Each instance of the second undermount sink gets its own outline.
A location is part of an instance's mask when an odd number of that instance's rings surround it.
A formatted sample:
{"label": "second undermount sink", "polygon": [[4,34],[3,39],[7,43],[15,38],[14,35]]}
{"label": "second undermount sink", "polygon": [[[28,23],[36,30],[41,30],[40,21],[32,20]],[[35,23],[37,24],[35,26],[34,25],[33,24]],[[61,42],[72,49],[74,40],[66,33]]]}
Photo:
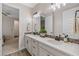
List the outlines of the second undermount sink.
{"label": "second undermount sink", "polygon": [[43,40],[45,40],[50,43],[54,45],[64,45],[64,42],[62,41],[58,41],[53,38],[52,39],[47,37],[43,38]]}
{"label": "second undermount sink", "polygon": [[62,41],[50,40],[46,40],[49,42],[53,44],[54,45],[62,45],[64,43]]}

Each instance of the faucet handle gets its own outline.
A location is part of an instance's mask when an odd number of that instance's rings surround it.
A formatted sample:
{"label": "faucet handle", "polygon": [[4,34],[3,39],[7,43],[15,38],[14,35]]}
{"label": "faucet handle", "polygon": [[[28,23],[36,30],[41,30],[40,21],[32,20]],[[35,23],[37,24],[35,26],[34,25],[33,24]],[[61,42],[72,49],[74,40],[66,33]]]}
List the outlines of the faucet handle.
{"label": "faucet handle", "polygon": [[68,38],[68,35],[65,35],[65,38]]}
{"label": "faucet handle", "polygon": [[61,37],[60,33],[59,36],[60,37]]}

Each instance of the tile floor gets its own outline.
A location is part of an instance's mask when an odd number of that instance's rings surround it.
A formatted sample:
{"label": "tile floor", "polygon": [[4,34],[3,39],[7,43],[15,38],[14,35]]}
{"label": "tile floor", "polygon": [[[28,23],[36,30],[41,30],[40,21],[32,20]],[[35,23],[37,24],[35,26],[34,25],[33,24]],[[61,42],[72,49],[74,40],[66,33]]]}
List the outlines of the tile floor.
{"label": "tile floor", "polygon": [[5,56],[31,56],[29,52],[25,49],[23,49],[23,50],[15,52],[16,53],[12,53]]}
{"label": "tile floor", "polygon": [[2,53],[3,51],[3,56],[6,55],[10,54],[17,51],[18,50],[18,46],[19,42],[18,44],[18,38],[14,38],[16,39],[11,39],[6,41],[2,49],[3,49]]}

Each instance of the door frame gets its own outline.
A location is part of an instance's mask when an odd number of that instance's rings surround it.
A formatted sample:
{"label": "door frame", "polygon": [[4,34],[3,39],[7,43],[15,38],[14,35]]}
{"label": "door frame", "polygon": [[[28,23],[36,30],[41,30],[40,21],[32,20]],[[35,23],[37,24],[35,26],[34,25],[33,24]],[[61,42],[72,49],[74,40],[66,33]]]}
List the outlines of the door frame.
{"label": "door frame", "polygon": [[[10,6],[8,6],[17,9],[19,11],[18,15],[19,14],[19,21],[20,21],[20,11],[19,8],[17,8],[5,3],[5,2],[4,5]],[[19,38],[20,38],[20,24],[19,24]],[[18,50],[17,51],[19,50],[19,39],[18,39]],[[2,46],[2,56],[3,56],[3,46]],[[3,43],[3,39],[2,39],[2,43]],[[1,3],[3,5],[3,3]],[[13,51],[12,53],[14,53]],[[20,23],[20,22],[19,23]]]}

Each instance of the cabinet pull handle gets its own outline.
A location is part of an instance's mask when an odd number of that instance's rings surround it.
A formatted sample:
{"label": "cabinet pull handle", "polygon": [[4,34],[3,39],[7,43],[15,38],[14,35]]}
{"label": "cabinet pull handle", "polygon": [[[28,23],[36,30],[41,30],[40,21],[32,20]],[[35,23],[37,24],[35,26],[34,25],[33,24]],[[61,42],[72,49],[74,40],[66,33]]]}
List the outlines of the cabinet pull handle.
{"label": "cabinet pull handle", "polygon": [[46,55],[49,56],[51,55]]}
{"label": "cabinet pull handle", "polygon": [[35,54],[32,55],[35,56]]}
{"label": "cabinet pull handle", "polygon": [[27,43],[28,45],[28,41],[27,39]]}
{"label": "cabinet pull handle", "polygon": [[33,48],[35,48],[34,45]]}
{"label": "cabinet pull handle", "polygon": [[36,42],[34,41],[33,41],[34,43]]}

